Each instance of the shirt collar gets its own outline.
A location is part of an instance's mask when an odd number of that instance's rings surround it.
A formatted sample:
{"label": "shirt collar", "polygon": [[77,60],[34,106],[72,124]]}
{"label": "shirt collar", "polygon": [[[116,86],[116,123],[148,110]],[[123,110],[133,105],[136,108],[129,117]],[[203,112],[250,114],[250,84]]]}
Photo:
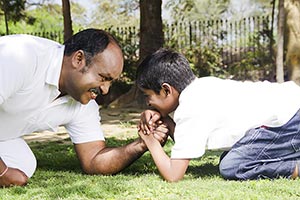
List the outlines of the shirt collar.
{"label": "shirt collar", "polygon": [[64,54],[64,50],[65,46],[63,45],[59,45],[54,47],[51,55],[48,55],[51,57],[46,77],[46,83],[47,83],[54,86],[58,89],[59,89],[59,80],[61,72],[63,58]]}

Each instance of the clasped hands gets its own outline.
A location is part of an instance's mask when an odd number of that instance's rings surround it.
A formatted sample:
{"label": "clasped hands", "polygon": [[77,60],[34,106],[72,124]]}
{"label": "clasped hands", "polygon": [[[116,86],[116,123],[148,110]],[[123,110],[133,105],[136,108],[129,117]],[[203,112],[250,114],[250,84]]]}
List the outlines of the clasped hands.
{"label": "clasped hands", "polygon": [[146,144],[147,146],[151,143],[159,142],[163,147],[166,142],[168,137],[169,130],[167,124],[165,123],[161,120],[161,116],[159,112],[152,110],[145,110],[145,111],[141,113],[141,116],[140,121],[138,125],[138,131],[139,135]]}

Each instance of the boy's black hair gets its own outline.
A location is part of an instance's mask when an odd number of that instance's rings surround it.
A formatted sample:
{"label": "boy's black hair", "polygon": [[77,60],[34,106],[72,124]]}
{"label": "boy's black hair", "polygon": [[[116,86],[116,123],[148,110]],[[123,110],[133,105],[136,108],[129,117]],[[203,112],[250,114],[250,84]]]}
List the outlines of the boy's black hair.
{"label": "boy's black hair", "polygon": [[177,52],[163,48],[158,50],[154,53],[146,57],[139,66],[137,70],[136,83],[139,88],[146,89],[152,89],[155,93],[159,94],[161,87],[163,83],[167,83],[174,87],[180,94],[196,77],[190,68],[188,60],[181,54]]}
{"label": "boy's black hair", "polygon": [[83,50],[86,60],[86,65],[88,66],[91,62],[92,58],[97,54],[103,52],[107,47],[110,42],[115,42],[119,47],[118,41],[111,35],[105,31],[103,30],[90,28],[79,32],[75,34],[70,38],[64,42],[65,47],[64,51],[64,55],[70,56],[72,53],[78,50]]}

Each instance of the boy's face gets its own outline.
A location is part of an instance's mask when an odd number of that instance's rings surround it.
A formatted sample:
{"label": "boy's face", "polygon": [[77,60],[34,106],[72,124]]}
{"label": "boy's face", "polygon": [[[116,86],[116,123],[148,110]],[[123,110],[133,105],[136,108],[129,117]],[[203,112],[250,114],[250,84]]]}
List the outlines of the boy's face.
{"label": "boy's face", "polygon": [[179,103],[179,94],[174,88],[170,86],[171,87],[164,87],[161,89],[159,94],[155,93],[153,90],[147,89],[142,89],[142,92],[145,94],[146,98],[146,102],[148,106],[151,106],[158,110],[163,117],[167,116],[168,114],[174,111],[177,107]]}

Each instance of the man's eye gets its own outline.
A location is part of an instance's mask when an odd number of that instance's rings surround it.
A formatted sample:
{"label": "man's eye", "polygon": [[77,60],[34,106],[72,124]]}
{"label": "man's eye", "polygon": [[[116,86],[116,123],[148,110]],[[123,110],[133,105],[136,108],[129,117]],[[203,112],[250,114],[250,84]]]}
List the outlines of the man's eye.
{"label": "man's eye", "polygon": [[113,80],[113,78],[104,76],[100,74],[99,75],[101,78],[101,82],[108,82]]}

